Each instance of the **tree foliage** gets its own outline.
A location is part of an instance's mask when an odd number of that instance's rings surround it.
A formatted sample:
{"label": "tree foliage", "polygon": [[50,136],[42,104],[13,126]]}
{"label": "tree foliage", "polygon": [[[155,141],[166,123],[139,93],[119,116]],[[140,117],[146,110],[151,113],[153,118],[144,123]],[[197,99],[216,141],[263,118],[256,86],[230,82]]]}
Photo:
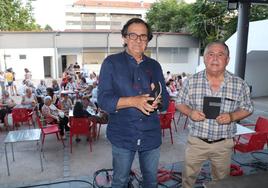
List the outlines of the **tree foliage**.
{"label": "tree foliage", "polygon": [[176,0],[161,0],[161,1],[153,3],[153,4],[149,11],[147,12],[146,17],[148,22],[151,26],[154,31],[163,32],[179,32],[183,31],[186,26],[185,18],[186,19],[190,16],[189,9],[188,10],[189,5],[185,3],[182,3],[178,4]]}
{"label": "tree foliage", "polygon": [[46,26],[44,28],[45,31],[53,31],[52,27],[50,25],[46,24]]}
{"label": "tree foliage", "polygon": [[226,9],[225,5],[221,3],[214,2],[203,0],[197,0],[197,2],[193,4],[192,3],[191,10],[192,14],[189,23],[189,32],[194,36],[200,39],[202,49],[208,43],[215,40],[220,40],[223,38],[224,34],[225,19]]}
{"label": "tree foliage", "polygon": [[20,0],[0,0],[0,30],[3,31],[24,31],[39,30],[40,26],[35,23],[35,19],[33,18],[32,13],[33,9],[30,0],[26,2],[25,7]]}
{"label": "tree foliage", "polygon": [[[216,40],[226,40],[236,31],[237,27],[237,11],[228,11],[226,2],[220,2],[208,0],[198,0],[192,4],[187,4],[182,1],[170,0],[161,0],[158,2],[154,3],[147,13],[146,16],[148,23],[152,26],[153,31],[164,32],[186,32],[190,33],[195,37],[199,38],[201,45],[201,51],[207,43]],[[251,6],[249,18],[251,22],[252,21],[267,19],[268,17],[268,5],[261,5],[253,4]]]}

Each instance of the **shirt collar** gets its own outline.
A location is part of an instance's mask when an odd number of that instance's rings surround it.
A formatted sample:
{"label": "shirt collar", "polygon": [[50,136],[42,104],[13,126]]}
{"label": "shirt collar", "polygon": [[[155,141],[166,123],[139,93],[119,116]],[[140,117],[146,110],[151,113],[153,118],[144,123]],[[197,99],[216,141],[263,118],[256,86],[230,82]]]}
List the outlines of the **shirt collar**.
{"label": "shirt collar", "polygon": [[[132,62],[135,63],[133,62],[137,63],[137,62],[133,56],[128,53],[127,52],[125,49],[124,53],[126,57],[129,62]],[[147,58],[148,57],[143,54],[142,55],[142,60],[140,64],[146,60]]]}
{"label": "shirt collar", "polygon": [[[232,78],[232,74],[228,71],[226,70],[224,74],[224,83],[228,83],[231,79]],[[205,69],[203,72],[203,78],[207,80],[206,71]]]}

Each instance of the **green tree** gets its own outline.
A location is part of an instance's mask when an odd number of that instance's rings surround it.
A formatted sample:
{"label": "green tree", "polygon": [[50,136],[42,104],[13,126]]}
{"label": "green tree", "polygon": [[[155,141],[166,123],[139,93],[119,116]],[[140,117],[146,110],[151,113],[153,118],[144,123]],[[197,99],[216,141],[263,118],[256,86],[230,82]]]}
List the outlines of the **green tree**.
{"label": "green tree", "polygon": [[214,2],[206,0],[197,0],[196,3],[192,4],[191,9],[192,14],[189,23],[188,21],[189,27],[189,32],[194,36],[198,38],[199,38],[201,45],[201,51],[204,51],[203,50],[207,43],[208,43],[215,40],[220,40],[224,38],[225,29],[225,21],[226,21],[225,17],[227,13],[226,6],[226,4],[222,3]]}
{"label": "green tree", "polygon": [[53,31],[52,27],[50,25],[46,24],[46,26],[44,28],[45,31]]}
{"label": "green tree", "polygon": [[[192,4],[186,4],[182,1],[170,0],[162,0],[159,2],[155,2],[146,14],[148,23],[152,26],[153,31],[164,32],[182,32],[186,31],[199,39],[201,44],[201,54],[207,43],[216,40],[227,40],[232,34],[236,32],[237,26],[237,11],[228,11],[226,2],[213,1],[209,0],[198,0]],[[262,5],[252,4],[250,12],[250,21],[262,20],[268,18],[268,6]]]}
{"label": "green tree", "polygon": [[151,25],[153,31],[164,32],[180,32],[184,30],[187,22],[184,21],[189,17],[189,5],[185,3],[181,2],[183,3],[178,4],[176,0],[161,0],[161,1],[153,3],[153,4],[149,11],[147,12],[146,17],[148,24]]}
{"label": "green tree", "polygon": [[0,30],[3,31],[23,31],[40,30],[40,26],[39,26],[35,23],[35,19],[33,18],[32,13],[33,9],[31,4],[31,0],[30,0],[26,2],[25,6],[23,6],[22,2],[19,0],[0,0]]}
{"label": "green tree", "polygon": [[[268,5],[254,4],[252,4],[250,8],[249,22],[250,21],[257,21],[261,20],[268,19]],[[233,13],[233,16],[229,16],[228,18],[229,18],[225,25],[225,29],[224,40],[226,40],[230,37],[235,33],[237,29],[237,25],[238,19],[237,10],[236,12],[235,10],[236,14]]]}

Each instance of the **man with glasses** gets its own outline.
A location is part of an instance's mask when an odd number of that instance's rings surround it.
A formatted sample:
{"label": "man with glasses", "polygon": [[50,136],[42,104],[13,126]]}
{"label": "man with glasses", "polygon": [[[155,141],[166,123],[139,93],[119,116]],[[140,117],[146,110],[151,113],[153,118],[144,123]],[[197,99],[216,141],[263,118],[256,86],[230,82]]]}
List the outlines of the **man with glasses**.
{"label": "man with glasses", "polygon": [[144,55],[144,51],[146,50],[148,43],[152,38],[152,33],[147,23],[138,18],[132,18],[124,26],[121,32],[124,44],[125,51],[108,56],[104,61],[101,68],[99,79],[98,101],[100,108],[109,113],[109,120],[107,128],[107,136],[112,145],[113,167],[114,172],[112,186],[114,188],[123,188],[128,187],[129,175],[136,151],[138,151],[140,167],[143,179],[142,187],[147,188],[157,188],[157,170],[160,153],[161,137],[161,129],[158,115],[156,110],[159,106],[160,100],[156,100],[150,104],[147,102],[155,99],[148,95],[154,87],[156,83],[161,83],[163,90],[161,96],[161,110],[165,110],[168,105],[168,94],[165,88],[165,83],[164,78],[160,64],[156,61]]}

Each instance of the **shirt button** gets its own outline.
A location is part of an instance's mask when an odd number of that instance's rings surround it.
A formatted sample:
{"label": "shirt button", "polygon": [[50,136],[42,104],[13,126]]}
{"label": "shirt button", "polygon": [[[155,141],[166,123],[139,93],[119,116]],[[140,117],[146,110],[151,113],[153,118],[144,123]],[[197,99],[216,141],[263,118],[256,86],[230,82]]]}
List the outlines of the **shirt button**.
{"label": "shirt button", "polygon": [[139,94],[142,94],[142,91],[139,91]]}
{"label": "shirt button", "polygon": [[139,120],[142,121],[142,119]]}
{"label": "shirt button", "polygon": [[140,78],[137,79],[140,81]]}

